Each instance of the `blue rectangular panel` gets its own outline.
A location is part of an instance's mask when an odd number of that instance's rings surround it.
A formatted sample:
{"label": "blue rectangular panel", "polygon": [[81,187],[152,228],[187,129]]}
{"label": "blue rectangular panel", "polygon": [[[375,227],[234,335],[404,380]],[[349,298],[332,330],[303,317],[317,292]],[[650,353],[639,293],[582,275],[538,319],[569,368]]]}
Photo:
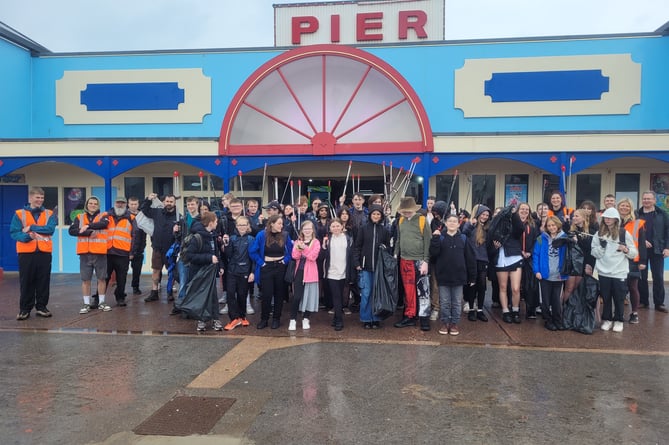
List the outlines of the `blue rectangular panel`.
{"label": "blue rectangular panel", "polygon": [[485,81],[485,95],[490,96],[493,102],[524,102],[547,101],[596,100],[600,100],[602,93],[609,91],[609,78],[602,76],[601,70],[575,70],[571,71],[519,72],[507,73],[493,73],[492,79]]}
{"label": "blue rectangular panel", "polygon": [[88,111],[121,111],[144,110],[177,110],[179,105],[184,102],[185,90],[178,88],[178,82],[161,82],[159,83],[126,83],[104,84],[88,84],[86,89],[80,92],[80,103],[86,106]]}

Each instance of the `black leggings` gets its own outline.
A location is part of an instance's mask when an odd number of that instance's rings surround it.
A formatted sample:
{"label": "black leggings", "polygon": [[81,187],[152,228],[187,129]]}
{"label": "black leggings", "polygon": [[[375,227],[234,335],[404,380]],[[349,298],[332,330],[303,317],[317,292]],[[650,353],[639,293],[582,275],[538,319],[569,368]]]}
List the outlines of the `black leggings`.
{"label": "black leggings", "polygon": [[483,310],[485,298],[488,272],[487,269],[487,263],[481,261],[477,261],[477,272],[475,285],[471,286],[465,285],[464,292],[465,299],[468,303],[471,311],[472,309],[473,311],[475,299],[476,301],[478,310]]}

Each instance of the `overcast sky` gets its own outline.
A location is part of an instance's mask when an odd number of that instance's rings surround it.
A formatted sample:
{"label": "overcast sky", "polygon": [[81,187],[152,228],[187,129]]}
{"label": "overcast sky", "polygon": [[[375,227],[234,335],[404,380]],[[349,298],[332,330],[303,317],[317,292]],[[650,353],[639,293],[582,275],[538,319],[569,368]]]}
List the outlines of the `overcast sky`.
{"label": "overcast sky", "polygon": [[[107,51],[255,47],[273,46],[273,4],[302,3],[300,0],[21,0],[0,0],[0,21],[54,52]],[[653,32],[669,20],[669,0],[445,0],[445,31],[447,40],[490,38]]]}

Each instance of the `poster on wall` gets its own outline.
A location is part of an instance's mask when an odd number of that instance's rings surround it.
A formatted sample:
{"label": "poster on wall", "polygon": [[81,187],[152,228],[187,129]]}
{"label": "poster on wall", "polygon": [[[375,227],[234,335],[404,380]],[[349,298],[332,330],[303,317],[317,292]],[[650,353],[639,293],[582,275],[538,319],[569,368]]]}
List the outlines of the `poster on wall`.
{"label": "poster on wall", "polygon": [[650,189],[656,193],[657,197],[657,206],[661,208],[666,211],[669,211],[669,173],[650,173]]}
{"label": "poster on wall", "polygon": [[78,214],[84,212],[84,206],[86,199],[86,189],[82,187],[64,187],[64,204],[65,210],[64,212],[65,224],[70,225],[76,218]]}
{"label": "poster on wall", "polygon": [[528,184],[505,184],[505,206],[517,206],[523,202],[527,202],[528,196]]}

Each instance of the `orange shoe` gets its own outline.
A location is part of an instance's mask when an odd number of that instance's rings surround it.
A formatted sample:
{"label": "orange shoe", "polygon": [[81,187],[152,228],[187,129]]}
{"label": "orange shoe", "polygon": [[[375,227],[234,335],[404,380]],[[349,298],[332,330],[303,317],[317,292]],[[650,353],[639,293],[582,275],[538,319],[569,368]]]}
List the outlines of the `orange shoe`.
{"label": "orange shoe", "polygon": [[227,331],[233,330],[233,329],[242,324],[242,320],[238,318],[229,322],[224,328]]}
{"label": "orange shoe", "polygon": [[242,318],[241,321],[241,326],[246,327],[250,325],[250,323],[246,318]]}

